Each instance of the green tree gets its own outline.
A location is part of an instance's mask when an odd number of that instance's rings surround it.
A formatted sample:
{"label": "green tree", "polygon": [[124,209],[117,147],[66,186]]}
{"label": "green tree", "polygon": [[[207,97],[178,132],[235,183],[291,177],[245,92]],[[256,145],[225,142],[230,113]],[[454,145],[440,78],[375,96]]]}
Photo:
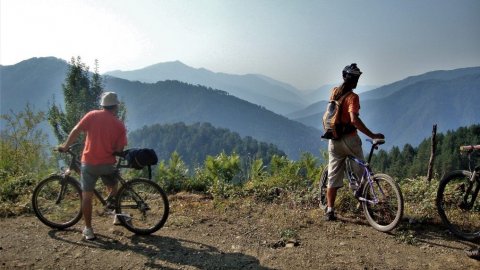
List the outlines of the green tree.
{"label": "green tree", "polygon": [[38,179],[39,175],[46,175],[50,164],[50,160],[46,158],[45,150],[47,145],[46,135],[37,126],[46,119],[43,112],[36,112],[27,104],[26,108],[21,112],[1,115],[0,119],[4,122],[0,135],[0,201],[15,201],[19,196],[28,194],[32,189],[35,182],[31,179]]}
{"label": "green tree", "polygon": [[98,109],[100,97],[103,91],[102,79],[98,72],[98,61],[95,61],[95,71],[91,78],[90,77],[89,68],[82,62],[80,57],[74,58],[72,57],[67,75],[62,86],[65,104],[65,113],[62,108],[54,103],[48,110],[48,120],[53,129],[56,136],[59,142],[65,141],[69,133],[81,118],[88,112],[94,109]]}
{"label": "green tree", "polygon": [[167,164],[162,160],[157,169],[158,174],[156,178],[160,185],[164,187],[167,192],[177,192],[185,188],[188,180],[188,168],[182,160],[180,156],[177,152],[173,152]]}

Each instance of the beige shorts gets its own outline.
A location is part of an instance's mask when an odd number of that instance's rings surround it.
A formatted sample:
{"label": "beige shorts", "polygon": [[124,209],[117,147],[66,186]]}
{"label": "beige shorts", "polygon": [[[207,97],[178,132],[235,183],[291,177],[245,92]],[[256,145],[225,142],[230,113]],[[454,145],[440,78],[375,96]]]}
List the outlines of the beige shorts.
{"label": "beige shorts", "polygon": [[[327,187],[332,188],[338,188],[343,186],[343,181],[346,164],[347,156],[351,155],[359,159],[364,160],[364,157],[362,147],[362,142],[358,134],[353,134],[344,136],[340,139],[336,140],[329,140],[328,150],[329,154],[328,173],[328,183]],[[356,175],[361,177],[364,169],[354,162],[352,162],[352,166],[355,171]]]}

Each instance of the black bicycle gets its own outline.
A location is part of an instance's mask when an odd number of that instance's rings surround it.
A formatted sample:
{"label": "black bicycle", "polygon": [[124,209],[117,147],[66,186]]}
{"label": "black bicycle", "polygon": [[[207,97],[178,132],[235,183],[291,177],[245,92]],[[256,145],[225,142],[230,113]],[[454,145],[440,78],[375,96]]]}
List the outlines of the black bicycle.
{"label": "black bicycle", "polygon": [[[169,204],[167,195],[160,186],[151,180],[151,167],[148,165],[149,178],[137,178],[129,180],[124,180],[121,176],[119,172],[121,168],[130,168],[130,164],[124,159],[129,150],[119,153],[115,153],[118,157],[116,177],[121,185],[116,196],[104,198],[99,191],[95,188],[94,193],[107,212],[115,213],[120,223],[132,232],[143,235],[152,234],[164,226],[169,214]],[[82,218],[82,211],[81,206],[82,194],[80,184],[78,180],[71,176],[72,172],[80,173],[80,162],[77,155],[71,149],[80,144],[74,144],[66,151],[71,157],[68,169],[52,175],[38,183],[33,192],[32,201],[33,210],[40,221],[50,227],[58,229],[64,229],[74,225]]]}
{"label": "black bicycle", "polygon": [[438,212],[443,222],[454,235],[467,240],[471,240],[480,239],[480,200],[477,199],[480,189],[480,166],[477,166],[472,169],[474,165],[474,161],[473,157],[475,153],[480,153],[480,144],[473,146],[461,146],[460,151],[468,155],[469,163],[469,170],[459,170],[453,171],[444,176],[440,182],[437,193],[436,204]]}
{"label": "black bicycle", "polygon": [[[346,173],[350,187],[354,195],[361,204],[363,208],[364,214],[369,224],[377,230],[384,232],[394,229],[399,223],[403,215],[404,202],[400,187],[389,175],[383,174],[378,174],[373,172],[370,166],[370,162],[374,151],[380,145],[385,143],[385,139],[377,139],[373,140],[367,139],[372,144],[367,163],[352,156],[348,156],[347,160]],[[326,193],[328,178],[328,169],[325,169],[321,175],[320,186],[320,203],[322,208],[327,209],[327,202]],[[353,172],[352,163],[354,162],[364,169],[361,179],[358,179]]]}

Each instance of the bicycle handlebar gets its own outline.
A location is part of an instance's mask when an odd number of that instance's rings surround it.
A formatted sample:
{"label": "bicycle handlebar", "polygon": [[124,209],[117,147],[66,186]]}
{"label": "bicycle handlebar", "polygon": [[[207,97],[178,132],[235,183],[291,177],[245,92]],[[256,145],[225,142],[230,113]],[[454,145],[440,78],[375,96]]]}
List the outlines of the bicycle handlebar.
{"label": "bicycle handlebar", "polygon": [[463,152],[472,152],[478,150],[480,150],[480,145],[468,145],[464,146],[460,146],[460,151]]}
{"label": "bicycle handlebar", "polygon": [[381,145],[385,143],[385,139],[367,139],[365,140],[373,144],[374,145]]}

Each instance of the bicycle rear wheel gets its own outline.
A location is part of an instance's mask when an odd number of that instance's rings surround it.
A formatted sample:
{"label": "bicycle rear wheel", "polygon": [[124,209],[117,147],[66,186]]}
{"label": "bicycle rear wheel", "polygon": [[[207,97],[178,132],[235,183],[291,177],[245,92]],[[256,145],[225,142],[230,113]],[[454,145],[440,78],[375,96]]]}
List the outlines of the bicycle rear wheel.
{"label": "bicycle rear wheel", "polygon": [[78,182],[70,178],[65,178],[59,175],[53,175],[41,181],[34,190],[32,198],[32,206],[36,216],[38,217],[41,222],[52,228],[63,229],[67,228],[77,223],[82,218],[81,203],[81,190]]}
{"label": "bicycle rear wheel", "polygon": [[327,207],[327,194],[328,174],[328,170],[329,169],[325,168],[322,173],[321,175],[319,187],[319,194],[320,208],[326,211]]}
{"label": "bicycle rear wheel", "polygon": [[139,178],[127,182],[118,192],[116,211],[119,213],[118,218],[123,225],[129,230],[135,233],[144,235],[153,233],[160,229],[165,223],[168,217],[169,211],[169,205],[167,196],[160,186],[148,179]]}
{"label": "bicycle rear wheel", "polygon": [[[470,171],[459,170],[451,173],[444,177],[440,182],[437,194],[436,203],[438,212],[443,222],[454,235],[467,240],[474,240],[480,238],[480,201],[473,198],[473,194],[480,183],[477,181],[470,183],[470,179],[472,175]],[[471,183],[472,187],[468,188]]]}
{"label": "bicycle rear wheel", "polygon": [[372,177],[373,182],[371,186],[367,182],[363,188],[363,197],[368,201],[362,201],[363,210],[367,220],[370,225],[377,230],[384,232],[390,231],[396,227],[401,220],[403,215],[404,203],[402,194],[398,185],[390,176],[383,174],[376,174]]}

